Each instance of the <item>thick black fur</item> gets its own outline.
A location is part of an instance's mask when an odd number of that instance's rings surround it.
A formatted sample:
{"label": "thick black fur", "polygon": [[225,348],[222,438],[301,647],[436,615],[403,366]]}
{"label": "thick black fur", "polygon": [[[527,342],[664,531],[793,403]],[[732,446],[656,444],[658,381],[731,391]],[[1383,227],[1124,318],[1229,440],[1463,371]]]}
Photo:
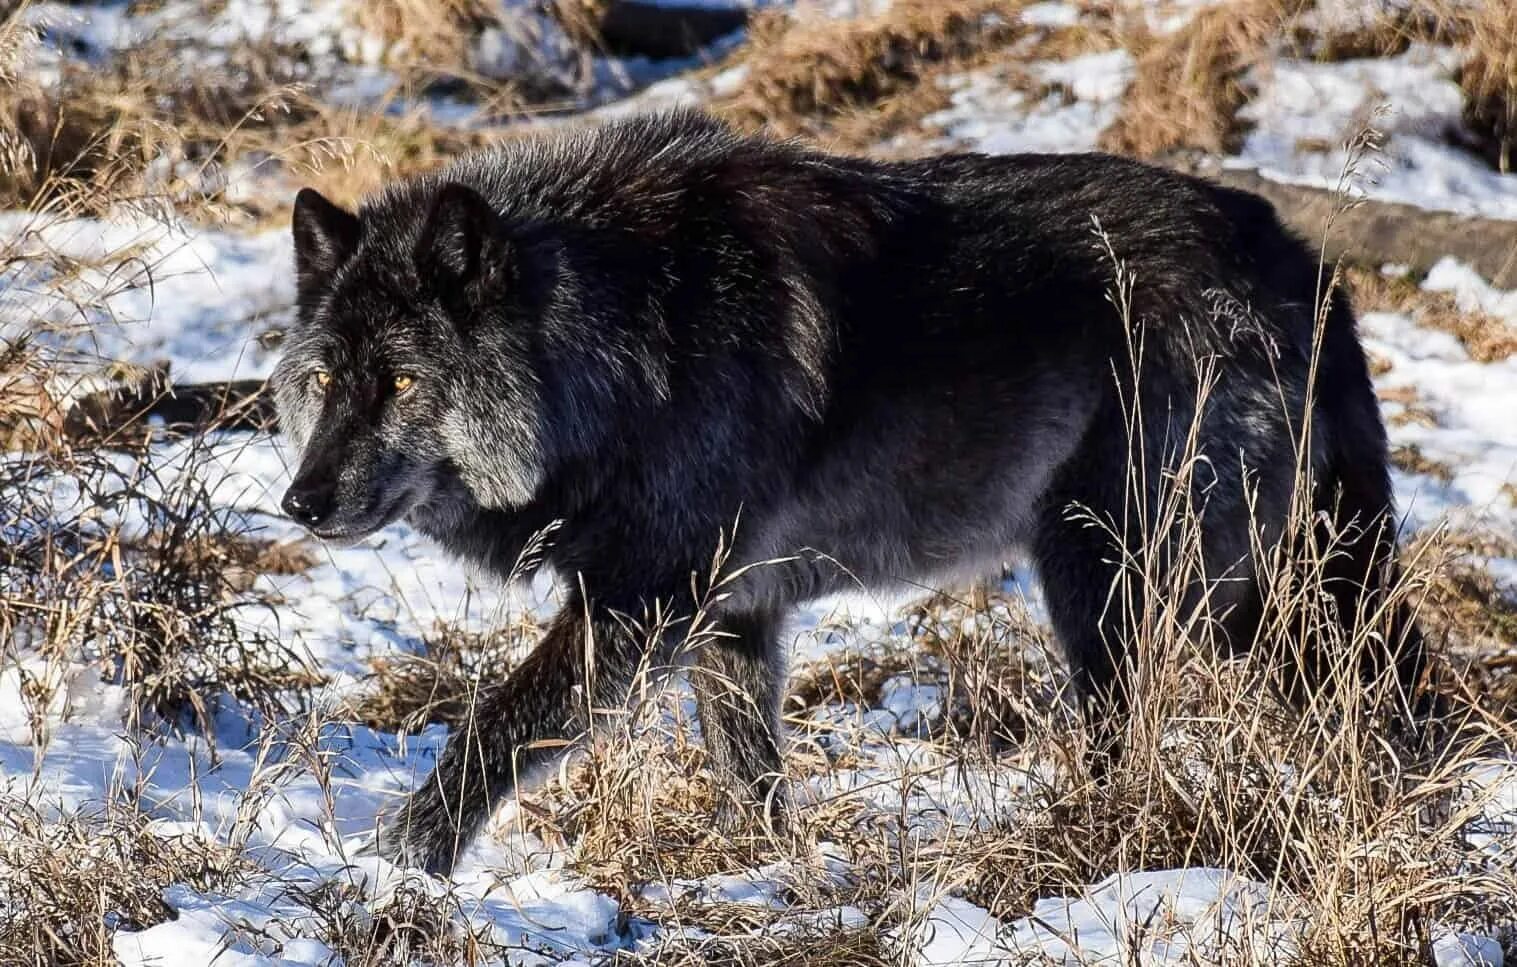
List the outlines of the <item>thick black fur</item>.
{"label": "thick black fur", "polygon": [[[1105,721],[1120,721],[1129,698],[1121,668],[1141,599],[1112,605],[1118,543],[1137,558],[1175,553],[1153,509],[1194,422],[1203,459],[1190,490],[1202,522],[1207,573],[1186,595],[1222,617],[1221,638],[1242,648],[1253,641],[1262,609],[1250,546],[1284,537],[1308,395],[1316,308],[1325,293],[1316,259],[1257,197],[1106,155],[958,157],[880,164],[733,133],[705,116],[676,113],[510,143],[385,191],[351,215],[307,190],[296,203],[300,321],[274,379],[282,424],[303,457],[287,506],[325,537],[351,540],[402,516],[455,554],[507,576],[533,533],[558,522],[545,558],[573,592],[537,651],[482,698],[476,717],[385,832],[381,847],[396,858],[442,872],[523,773],[547,764],[625,699],[640,664],[666,665],[685,625],[648,638],[651,613],[691,614],[721,535],[730,536],[727,574],[762,561],[722,587],[691,671],[711,760],[738,800],[768,799],[781,770],[777,709],[783,681],[776,631],[791,605],[859,583],[887,588],[972,575],[1022,549],[1036,562],[1073,675]],[[1391,568],[1393,519],[1383,431],[1349,307],[1335,296],[1326,312],[1307,459],[1325,532],[1358,535],[1334,561],[1331,588],[1346,625],[1375,603]],[[1415,628],[1397,617],[1391,655],[1409,692],[1424,662]],[[1295,667],[1303,690],[1320,682],[1335,660],[1321,649]],[[1199,370],[1219,374],[1198,416]],[[1075,509],[1118,524],[1116,538]],[[1119,266],[1136,281],[1117,298]]]}

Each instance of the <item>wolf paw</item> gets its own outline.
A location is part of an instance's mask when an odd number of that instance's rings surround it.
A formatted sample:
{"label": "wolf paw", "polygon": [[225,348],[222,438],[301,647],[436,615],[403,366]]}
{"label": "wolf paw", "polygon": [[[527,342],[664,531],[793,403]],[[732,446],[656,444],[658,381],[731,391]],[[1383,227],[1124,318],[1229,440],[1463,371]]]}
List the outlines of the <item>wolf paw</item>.
{"label": "wolf paw", "polygon": [[743,799],[733,796],[721,796],[713,809],[713,824],[715,829],[724,836],[731,836],[742,833],[761,833],[774,836],[784,833],[790,824],[790,803],[782,792],[777,791],[761,801],[756,799]]}
{"label": "wolf paw", "polygon": [[374,838],[366,846],[365,852],[377,855],[398,867],[419,869],[431,875],[446,877],[452,872],[458,850],[457,836],[448,823],[428,823],[410,804],[382,820]]}

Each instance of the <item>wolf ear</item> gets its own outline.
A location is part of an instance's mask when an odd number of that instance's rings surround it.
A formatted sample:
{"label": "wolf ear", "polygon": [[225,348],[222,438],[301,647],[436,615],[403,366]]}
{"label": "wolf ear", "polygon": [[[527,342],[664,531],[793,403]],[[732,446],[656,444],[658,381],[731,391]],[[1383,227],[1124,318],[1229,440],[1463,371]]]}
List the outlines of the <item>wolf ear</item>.
{"label": "wolf ear", "polygon": [[489,283],[508,271],[511,255],[509,242],[500,235],[498,215],[488,201],[472,188],[458,183],[448,183],[439,188],[414,253],[414,258],[421,278],[445,293],[457,293],[460,287]]}
{"label": "wolf ear", "polygon": [[304,298],[324,283],[327,277],[345,262],[357,246],[361,230],[357,216],[334,204],[314,189],[304,187],[296,196],[292,221],[298,292]]}

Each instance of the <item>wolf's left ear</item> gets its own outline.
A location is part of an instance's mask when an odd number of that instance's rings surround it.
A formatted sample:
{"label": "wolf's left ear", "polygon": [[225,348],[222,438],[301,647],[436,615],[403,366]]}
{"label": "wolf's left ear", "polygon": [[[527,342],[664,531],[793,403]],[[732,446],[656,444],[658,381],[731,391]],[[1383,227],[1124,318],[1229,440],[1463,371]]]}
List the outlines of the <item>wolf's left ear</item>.
{"label": "wolf's left ear", "polygon": [[439,188],[414,253],[414,258],[421,278],[445,292],[457,292],[459,287],[487,283],[500,278],[510,270],[511,245],[500,233],[500,218],[488,201],[474,189],[460,183],[448,183]]}
{"label": "wolf's left ear", "polygon": [[349,258],[358,245],[361,227],[358,217],[328,200],[315,189],[303,188],[296,196],[292,221],[298,290],[302,298],[320,287],[331,274]]}

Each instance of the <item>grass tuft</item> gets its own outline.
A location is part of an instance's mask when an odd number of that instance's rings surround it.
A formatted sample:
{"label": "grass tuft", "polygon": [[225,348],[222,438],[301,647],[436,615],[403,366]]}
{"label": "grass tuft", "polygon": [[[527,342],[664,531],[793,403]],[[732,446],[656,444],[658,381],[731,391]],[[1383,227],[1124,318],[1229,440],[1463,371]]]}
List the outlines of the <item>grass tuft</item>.
{"label": "grass tuft", "polygon": [[1225,3],[1203,8],[1175,32],[1156,36],[1139,27],[1127,41],[1137,58],[1135,76],[1123,98],[1119,118],[1101,134],[1101,149],[1144,158],[1161,158],[1185,151],[1235,153],[1246,130],[1237,114],[1250,95],[1246,79],[1248,69],[1263,62],[1272,45],[1281,37],[1310,0],[1231,0]]}
{"label": "grass tuft", "polygon": [[1511,173],[1517,163],[1517,5],[1500,2],[1479,4],[1470,22],[1468,43],[1469,55],[1455,78],[1466,95],[1462,122],[1481,144],[1483,156],[1500,172]]}
{"label": "grass tuft", "polygon": [[820,133],[830,121],[917,89],[931,69],[983,54],[986,49],[1004,45],[1023,32],[1017,20],[1023,0],[901,0],[875,16],[853,19],[795,16],[779,11],[757,16],[749,29],[749,39],[736,57],[746,73],[740,90],[715,107],[738,124],[787,135]]}
{"label": "grass tuft", "polygon": [[178,916],[163,899],[163,891],[172,884],[184,884],[198,890],[215,890],[235,881],[251,867],[233,848],[186,834],[162,834],[141,814],[114,808],[101,816],[48,819],[31,806],[0,795],[0,962],[18,967],[103,967],[116,964],[111,938],[118,932],[140,931]]}

